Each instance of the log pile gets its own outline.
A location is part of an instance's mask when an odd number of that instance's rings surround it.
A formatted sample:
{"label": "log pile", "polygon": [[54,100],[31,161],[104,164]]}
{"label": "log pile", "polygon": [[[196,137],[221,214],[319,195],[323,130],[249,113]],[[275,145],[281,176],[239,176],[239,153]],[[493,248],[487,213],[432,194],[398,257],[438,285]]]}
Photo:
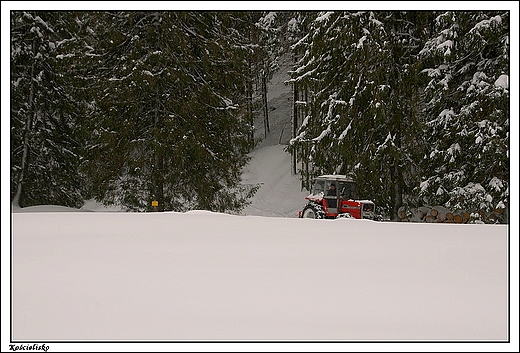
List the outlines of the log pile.
{"label": "log pile", "polygon": [[427,222],[434,223],[456,223],[460,224],[463,223],[467,223],[470,219],[470,213],[461,211],[457,212],[453,212],[447,211],[448,212],[443,212],[436,208],[432,208],[429,214],[425,215],[423,219]]}
{"label": "log pile", "polygon": [[503,212],[503,209],[497,209],[492,212],[488,213],[482,210],[480,210],[473,214],[467,211],[452,211],[441,206],[435,207],[420,207],[414,212],[406,212],[403,208],[399,209],[397,216],[399,222],[415,222],[438,223],[448,223],[461,224],[472,223],[477,220],[488,223],[493,223],[499,220]]}

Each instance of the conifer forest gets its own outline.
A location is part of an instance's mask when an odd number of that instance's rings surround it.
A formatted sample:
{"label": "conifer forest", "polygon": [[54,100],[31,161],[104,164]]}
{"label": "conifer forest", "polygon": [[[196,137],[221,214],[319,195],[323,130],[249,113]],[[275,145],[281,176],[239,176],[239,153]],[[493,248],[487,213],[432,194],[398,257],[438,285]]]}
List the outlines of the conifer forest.
{"label": "conifer forest", "polygon": [[[300,178],[303,189],[309,190],[314,177],[324,174],[349,174],[356,180],[359,194],[373,200],[384,215],[394,219],[399,211],[435,204],[480,215],[485,223],[509,223],[510,147],[510,11],[180,11],[11,11],[10,95],[11,203],[21,207],[50,204],[80,208],[86,200],[94,199],[106,205],[118,205],[129,211],[150,211],[155,199],[160,211],[208,210],[218,212],[239,212],[256,192],[255,186],[241,184],[241,172],[256,144],[254,130],[270,128],[266,85],[280,66],[281,57],[291,59],[288,84],[293,93],[291,139],[286,148],[293,161],[288,167]],[[264,126],[254,126],[261,117]]]}

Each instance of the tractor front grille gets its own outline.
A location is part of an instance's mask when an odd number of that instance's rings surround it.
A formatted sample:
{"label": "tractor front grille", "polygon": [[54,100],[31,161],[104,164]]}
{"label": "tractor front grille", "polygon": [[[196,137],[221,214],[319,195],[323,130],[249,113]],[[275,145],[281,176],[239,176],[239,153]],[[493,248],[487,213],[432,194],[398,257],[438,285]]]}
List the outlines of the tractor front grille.
{"label": "tractor front grille", "polygon": [[373,212],[374,210],[374,205],[369,203],[364,203],[362,207],[364,213],[365,212]]}
{"label": "tractor front grille", "polygon": [[361,218],[364,218],[373,219],[375,214],[375,206],[373,203],[367,202],[369,203],[363,203],[362,206]]}

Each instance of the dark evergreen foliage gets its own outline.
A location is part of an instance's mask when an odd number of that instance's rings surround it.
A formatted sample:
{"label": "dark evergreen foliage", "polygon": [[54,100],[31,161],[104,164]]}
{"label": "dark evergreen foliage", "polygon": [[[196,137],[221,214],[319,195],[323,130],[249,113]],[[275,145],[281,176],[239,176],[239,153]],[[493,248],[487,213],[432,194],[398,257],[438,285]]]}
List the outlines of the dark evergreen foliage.
{"label": "dark evergreen foliage", "polygon": [[311,175],[303,178],[310,179],[319,174],[339,173],[344,174],[354,173],[357,177],[361,195],[372,198],[390,215],[394,215],[403,203],[403,195],[414,186],[414,178],[418,171],[415,154],[422,142],[419,136],[419,89],[418,64],[414,57],[421,47],[421,26],[428,18],[428,13],[375,12],[338,12],[319,14],[312,24],[308,36],[296,45],[296,49],[305,53],[293,73],[293,81],[308,92],[308,100],[305,104],[306,115],[299,132],[292,142],[292,148],[301,150],[300,155],[307,157],[312,164]]}
{"label": "dark evergreen foliage", "polygon": [[309,180],[320,174],[355,174],[362,196],[374,199],[384,213],[393,218],[401,207],[415,207],[429,204],[473,211],[483,208],[487,212],[497,207],[507,208],[509,164],[508,152],[509,102],[508,86],[501,83],[508,78],[509,63],[508,50],[508,13],[490,12],[465,12],[449,13],[392,11],[388,12],[324,12],[317,14],[311,22],[308,33],[293,48],[302,55],[292,73],[292,82],[299,90],[305,90],[305,99],[295,103],[305,116],[289,147],[304,164],[300,170],[304,187],[309,188]]}
{"label": "dark evergreen foliage", "polygon": [[78,207],[83,204],[81,189],[82,182],[77,170],[81,157],[80,149],[81,145],[77,135],[79,114],[81,103],[78,103],[69,75],[74,55],[67,44],[76,40],[74,30],[73,18],[66,13],[30,12],[13,12],[11,16],[11,199],[15,205],[28,206],[39,204],[55,204]]}
{"label": "dark evergreen foliage", "polygon": [[153,210],[151,201],[158,201],[160,210],[206,209],[216,211],[240,211],[256,190],[240,185],[241,171],[254,142],[254,116],[263,114],[265,134],[269,132],[266,83],[276,69],[281,55],[293,55],[295,62],[290,81],[294,95],[293,138],[289,147],[295,158],[293,168],[301,173],[302,186],[309,189],[312,178],[320,174],[353,174],[357,179],[360,197],[372,198],[386,215],[392,217],[403,207],[438,205],[475,212],[474,220],[493,211],[496,217],[480,220],[507,222],[509,203],[509,12],[499,11],[438,12],[428,11],[301,12],[119,11],[63,12],[11,12],[11,198],[14,205],[57,204],[78,207],[88,198],[134,210]]}
{"label": "dark evergreen foliage", "polygon": [[[425,133],[430,143],[422,164],[425,171],[418,191],[422,202],[445,205],[450,208],[474,211],[474,218],[495,221],[506,222],[509,205],[509,16],[508,12],[489,12],[474,11],[470,12],[447,12],[439,15],[435,21],[435,32],[420,54],[429,65],[424,69],[430,79],[426,88],[427,101]],[[491,220],[484,216],[497,209]]]}
{"label": "dark evergreen foliage", "polygon": [[241,209],[254,190],[247,190],[240,186],[240,171],[247,161],[246,155],[249,150],[249,122],[243,111],[246,99],[248,41],[235,30],[235,25],[240,25],[240,14],[203,12],[123,12],[116,14],[106,14],[115,19],[100,38],[101,60],[102,79],[98,79],[99,87],[98,108],[95,118],[99,127],[93,130],[93,146],[89,147],[94,195],[98,200],[122,205],[130,209],[139,210],[151,209],[151,201],[158,201],[160,210],[173,210],[204,209],[220,211]]}

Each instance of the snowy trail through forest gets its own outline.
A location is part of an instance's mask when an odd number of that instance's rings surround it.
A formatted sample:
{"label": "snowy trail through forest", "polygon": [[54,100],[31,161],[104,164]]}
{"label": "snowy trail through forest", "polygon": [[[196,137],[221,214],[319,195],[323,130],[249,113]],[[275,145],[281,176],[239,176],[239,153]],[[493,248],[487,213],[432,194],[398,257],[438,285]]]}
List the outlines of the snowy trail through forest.
{"label": "snowy trail through forest", "polygon": [[251,159],[248,165],[243,172],[242,179],[244,184],[259,184],[260,188],[252,199],[250,205],[246,207],[243,213],[247,215],[283,217],[297,217],[298,211],[300,211],[306,203],[305,197],[310,193],[305,191],[301,191],[300,182],[297,175],[291,175],[290,164],[290,155],[284,151],[284,145],[275,145],[259,148],[251,153]]}
{"label": "snowy trail through forest", "polygon": [[[267,135],[262,128],[257,128],[256,137],[259,141],[257,148],[250,153],[251,160],[243,170],[242,179],[242,184],[259,185],[259,189],[251,200],[251,204],[244,209],[243,214],[248,215],[278,217],[297,217],[299,211],[301,211],[306,203],[305,197],[310,193],[301,189],[300,176],[291,174],[291,156],[286,150],[290,137],[292,113],[292,99],[291,86],[284,83],[290,78],[286,71],[291,67],[291,57],[286,57],[282,63],[281,68],[273,76],[268,85],[270,131]],[[263,126],[263,121],[260,117],[254,124],[258,127]]]}

